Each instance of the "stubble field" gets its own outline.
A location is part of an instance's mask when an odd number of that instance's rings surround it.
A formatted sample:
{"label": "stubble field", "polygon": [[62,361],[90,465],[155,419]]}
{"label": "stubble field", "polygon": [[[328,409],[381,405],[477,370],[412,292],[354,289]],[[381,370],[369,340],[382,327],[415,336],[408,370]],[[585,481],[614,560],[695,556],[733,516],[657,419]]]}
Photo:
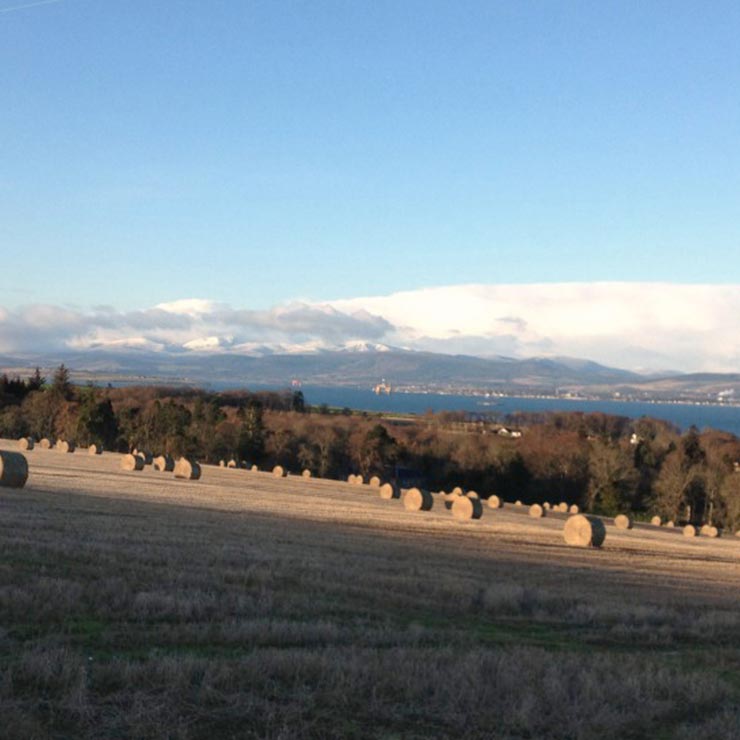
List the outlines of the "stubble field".
{"label": "stubble field", "polygon": [[[512,507],[485,511],[481,521],[457,523],[438,499],[431,513],[408,513],[399,501],[382,501],[370,487],[205,466],[201,481],[184,482],[148,467],[142,472],[121,472],[119,456],[37,450],[26,453],[31,472],[25,490],[0,490],[0,736],[16,738],[442,738],[740,738],[740,542],[735,538],[686,540],[679,532],[642,526],[622,532],[609,525],[602,550],[569,549],[562,541],[563,516],[534,520]],[[14,450],[14,442],[0,441],[0,448]]]}

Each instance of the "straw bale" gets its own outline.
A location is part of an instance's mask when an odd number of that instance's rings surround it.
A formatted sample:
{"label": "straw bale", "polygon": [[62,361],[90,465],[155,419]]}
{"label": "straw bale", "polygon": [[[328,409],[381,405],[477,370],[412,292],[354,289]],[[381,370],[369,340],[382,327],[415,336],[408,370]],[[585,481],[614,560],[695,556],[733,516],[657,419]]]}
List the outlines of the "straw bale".
{"label": "straw bale", "polygon": [[614,524],[616,528],[621,529],[633,529],[634,521],[632,516],[628,514],[618,514],[614,519]]}
{"label": "straw bale", "polygon": [[451,494],[458,495],[458,496],[463,495],[463,490],[461,487],[457,486],[452,490]]}
{"label": "straw bale", "polygon": [[50,449],[52,445],[51,444],[50,440],[47,438],[42,438],[39,443],[39,447],[43,449]]}
{"label": "straw bale", "polygon": [[458,496],[452,504],[451,512],[454,518],[458,520],[480,519],[483,511],[481,499],[467,496]]}
{"label": "straw bale", "polygon": [[20,450],[25,451],[29,451],[34,449],[34,439],[31,437],[21,437],[18,441],[18,446]]}
{"label": "straw bale", "polygon": [[428,511],[432,509],[433,505],[433,495],[428,491],[413,487],[405,491],[403,498],[403,502],[404,508],[408,511]]}
{"label": "straw bale", "polygon": [[234,469],[238,467],[236,460],[232,459],[230,459],[227,464],[227,468]]}
{"label": "straw bale", "polygon": [[64,440],[59,439],[56,444],[56,449],[63,453],[74,453],[75,449],[75,443]]}
{"label": "straw bale", "polygon": [[696,529],[692,524],[688,524],[684,526],[682,532],[684,537],[695,537],[697,533],[696,534]]}
{"label": "straw bale", "polygon": [[660,527],[662,523],[662,521],[661,517],[656,515],[651,518],[651,525]]}
{"label": "straw bale", "polygon": [[8,451],[0,451],[0,487],[15,488],[24,488],[28,477],[28,465],[25,456],[20,453]]}
{"label": "straw bale", "polygon": [[381,485],[379,489],[379,498],[388,500],[400,498],[400,491],[398,487],[394,484],[390,483],[386,483]]}
{"label": "straw bale", "polygon": [[194,480],[198,480],[201,475],[201,470],[200,465],[196,462],[192,462],[182,456],[176,462],[174,466],[174,477],[179,479]]}
{"label": "straw bale", "polygon": [[368,483],[371,487],[375,488],[379,488],[381,484],[381,479],[377,476],[372,476],[369,481]]}
{"label": "straw bale", "polygon": [[497,495],[490,495],[487,500],[487,503],[490,508],[496,509],[503,508],[504,502],[502,498]]}
{"label": "straw bale", "polygon": [[558,511],[562,513],[567,513],[569,508],[567,503],[565,502],[560,502],[557,507],[557,511]]}
{"label": "straw bale", "polygon": [[153,462],[153,466],[155,470],[163,472],[172,472],[174,469],[175,462],[173,458],[169,455],[161,455],[154,458]]}
{"label": "straw bale", "polygon": [[601,519],[592,516],[580,514],[576,514],[571,516],[566,520],[563,531],[564,539],[567,545],[585,547],[600,547],[604,542],[606,535],[606,530]]}
{"label": "straw bale", "polygon": [[304,469],[302,472],[302,477],[305,478],[311,478],[312,476],[312,471],[309,469]]}
{"label": "straw bale", "polygon": [[528,512],[530,517],[537,518],[543,518],[546,514],[546,510],[539,504],[535,503],[530,506]]}
{"label": "straw bale", "polygon": [[470,498],[479,499],[481,499],[480,498],[479,494],[475,491],[469,491],[464,495],[468,497]]}
{"label": "straw bale", "polygon": [[102,445],[91,444],[88,448],[88,455],[98,455],[102,454],[103,450]]}
{"label": "straw bale", "polygon": [[578,514],[580,510],[578,506],[579,505],[574,504],[569,507],[569,513],[572,514]]}
{"label": "straw bale", "polygon": [[141,471],[144,467],[144,458],[139,455],[131,454],[127,454],[122,457],[120,466],[122,470],[133,471]]}
{"label": "straw bale", "polygon": [[286,476],[286,473],[283,467],[279,465],[276,465],[273,469],[271,474],[275,477],[282,478]]}

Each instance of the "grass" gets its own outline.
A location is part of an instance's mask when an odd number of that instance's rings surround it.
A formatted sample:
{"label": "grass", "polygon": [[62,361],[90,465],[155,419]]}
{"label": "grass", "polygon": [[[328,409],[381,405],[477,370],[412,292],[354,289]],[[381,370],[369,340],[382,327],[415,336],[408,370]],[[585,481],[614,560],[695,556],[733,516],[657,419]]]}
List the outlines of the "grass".
{"label": "grass", "polygon": [[738,566],[735,543],[707,543],[705,551],[655,534],[622,535],[600,553],[566,549],[558,541],[556,526],[513,518],[510,525],[457,525],[447,513],[407,514],[397,502],[382,502],[338,484],[306,483],[207,469],[199,484],[177,484],[168,476],[119,473],[104,461],[61,460],[51,452],[30,458],[35,475],[24,492],[3,492],[0,498],[0,737],[14,738],[643,738],[736,737],[740,721],[740,614],[737,595],[726,586]]}

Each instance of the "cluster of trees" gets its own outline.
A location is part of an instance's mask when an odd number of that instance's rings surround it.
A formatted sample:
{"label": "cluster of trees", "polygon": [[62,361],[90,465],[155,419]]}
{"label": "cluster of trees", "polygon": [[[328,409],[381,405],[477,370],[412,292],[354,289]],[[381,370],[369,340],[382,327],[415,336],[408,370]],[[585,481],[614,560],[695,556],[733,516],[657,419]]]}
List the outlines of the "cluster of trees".
{"label": "cluster of trees", "polygon": [[[556,413],[519,415],[502,420],[472,417],[462,412],[433,414],[407,419],[384,419],[377,415],[308,407],[300,391],[279,393],[210,393],[206,391],[148,387],[106,388],[71,386],[67,369],[59,367],[48,384],[38,371],[28,380],[0,378],[0,436],[13,438],[25,435],[75,440],[79,445],[102,444],[106,449],[126,451],[134,447],[196,458],[208,464],[231,458],[264,466],[279,464],[295,472],[309,467],[318,476],[342,479],[351,472],[417,482],[435,490],[449,490],[457,484],[486,496],[494,492],[509,500],[577,503],[583,510],[610,515],[627,511],[647,516],[657,513],[675,521],[709,522],[735,530],[740,527],[740,440],[726,432],[689,430],[683,434],[669,423],[645,418],[636,421],[606,414]],[[516,440],[499,435],[500,421],[518,426],[524,434]]]}

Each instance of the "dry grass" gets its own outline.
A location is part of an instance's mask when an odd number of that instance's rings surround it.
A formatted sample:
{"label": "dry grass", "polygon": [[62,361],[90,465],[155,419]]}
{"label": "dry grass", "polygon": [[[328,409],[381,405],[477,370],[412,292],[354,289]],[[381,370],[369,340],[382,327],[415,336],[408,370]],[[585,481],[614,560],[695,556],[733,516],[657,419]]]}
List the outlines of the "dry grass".
{"label": "dry grass", "polygon": [[441,505],[430,512],[407,514],[399,500],[386,501],[343,483],[205,467],[200,482],[179,481],[148,469],[138,473],[120,472],[118,456],[64,456],[38,449],[27,454],[32,472],[24,491],[3,491],[0,500],[0,737],[338,738],[540,738],[734,737],[740,722],[740,615],[737,585],[740,544],[734,538],[685,540],[678,532],[638,525],[629,532],[610,527],[602,551],[575,551],[562,543],[563,518],[529,519],[525,509],[486,510],[482,519],[461,528]]}

